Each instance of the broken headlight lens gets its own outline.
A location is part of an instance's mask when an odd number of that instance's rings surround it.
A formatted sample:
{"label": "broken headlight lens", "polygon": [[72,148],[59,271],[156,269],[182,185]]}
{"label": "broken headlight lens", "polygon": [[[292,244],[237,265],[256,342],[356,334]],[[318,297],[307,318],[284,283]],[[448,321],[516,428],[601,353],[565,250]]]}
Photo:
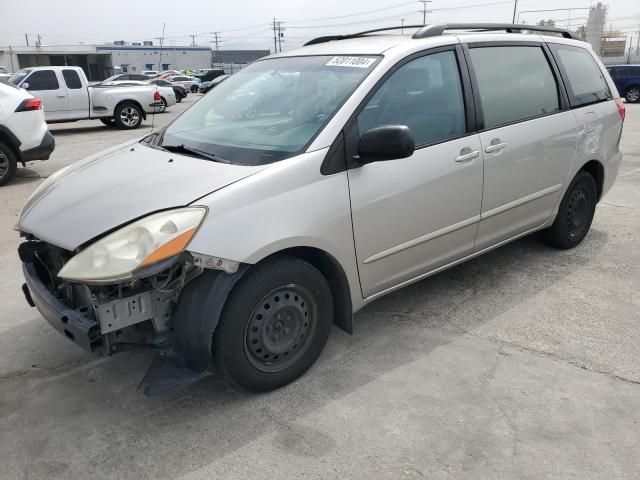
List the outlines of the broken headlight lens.
{"label": "broken headlight lens", "polygon": [[148,216],[119,229],[92,244],[69,260],[57,275],[68,280],[100,283],[126,280],[132,277],[136,270],[172,257],[184,251],[207,213],[205,207],[188,207],[162,212]]}

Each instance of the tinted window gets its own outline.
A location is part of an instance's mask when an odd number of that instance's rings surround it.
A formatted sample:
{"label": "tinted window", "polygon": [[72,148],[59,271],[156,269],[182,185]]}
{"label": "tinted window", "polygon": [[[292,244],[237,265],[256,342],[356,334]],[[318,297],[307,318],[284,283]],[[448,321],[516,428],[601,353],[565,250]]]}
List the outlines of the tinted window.
{"label": "tinted window", "polygon": [[465,133],[465,112],[460,77],[455,54],[449,51],[430,55],[413,60],[404,65],[392,74],[369,101],[358,117],[358,126],[361,134],[374,127],[394,124],[407,125],[413,133],[416,145],[431,144],[461,136]]}
{"label": "tinted window", "polygon": [[78,89],[82,88],[82,84],[79,76],[77,72],[73,70],[62,70],[63,77],[66,85],[69,89]]}
{"label": "tinted window", "polygon": [[186,77],[175,77],[174,76],[173,81],[189,81],[190,79]]}
{"label": "tinted window", "polygon": [[29,85],[28,90],[40,91],[45,90],[55,90],[59,89],[59,84],[56,76],[54,71],[50,70],[43,70],[34,72],[25,80]]}
{"label": "tinted window", "polygon": [[471,48],[471,57],[478,84],[480,101],[484,117],[484,128],[490,128],[552,113],[560,110],[557,84],[542,48],[534,46],[507,46],[503,47],[493,47]]}
{"label": "tinted window", "polygon": [[132,80],[148,80],[148,77],[144,75],[140,74],[131,74],[129,79]]}
{"label": "tinted window", "polygon": [[583,105],[592,103],[610,98],[610,93],[606,82],[602,72],[590,53],[586,50],[582,48],[556,44],[550,46],[563,72],[564,76],[567,80],[567,87],[570,103],[572,107],[577,107]]}

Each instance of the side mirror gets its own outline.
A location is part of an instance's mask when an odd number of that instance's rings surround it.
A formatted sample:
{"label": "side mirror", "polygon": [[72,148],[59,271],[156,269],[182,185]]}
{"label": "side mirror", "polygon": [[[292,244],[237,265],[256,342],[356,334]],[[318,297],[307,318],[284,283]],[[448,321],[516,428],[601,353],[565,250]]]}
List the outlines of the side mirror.
{"label": "side mirror", "polygon": [[20,87],[26,90],[28,90],[30,86],[31,85],[27,82],[25,82],[21,84]]}
{"label": "side mirror", "polygon": [[359,163],[363,164],[380,161],[399,159],[409,157],[415,152],[415,142],[410,128],[404,125],[386,125],[370,129],[361,136],[358,147]]}

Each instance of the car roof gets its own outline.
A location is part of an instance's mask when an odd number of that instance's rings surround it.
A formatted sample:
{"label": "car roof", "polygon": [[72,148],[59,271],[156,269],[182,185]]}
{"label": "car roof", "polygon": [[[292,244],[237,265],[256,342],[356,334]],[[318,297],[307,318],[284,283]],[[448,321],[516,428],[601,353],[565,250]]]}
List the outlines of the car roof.
{"label": "car roof", "polygon": [[610,64],[605,66],[608,68],[611,67],[640,67],[640,64]]}

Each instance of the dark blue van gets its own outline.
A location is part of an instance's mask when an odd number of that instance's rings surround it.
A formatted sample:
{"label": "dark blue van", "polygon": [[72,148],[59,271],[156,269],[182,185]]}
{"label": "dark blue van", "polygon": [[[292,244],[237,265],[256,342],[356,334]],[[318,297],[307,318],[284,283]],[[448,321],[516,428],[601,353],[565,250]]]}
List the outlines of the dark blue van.
{"label": "dark blue van", "polygon": [[628,103],[636,103],[640,101],[640,65],[616,65],[606,66],[621,96],[625,98]]}

